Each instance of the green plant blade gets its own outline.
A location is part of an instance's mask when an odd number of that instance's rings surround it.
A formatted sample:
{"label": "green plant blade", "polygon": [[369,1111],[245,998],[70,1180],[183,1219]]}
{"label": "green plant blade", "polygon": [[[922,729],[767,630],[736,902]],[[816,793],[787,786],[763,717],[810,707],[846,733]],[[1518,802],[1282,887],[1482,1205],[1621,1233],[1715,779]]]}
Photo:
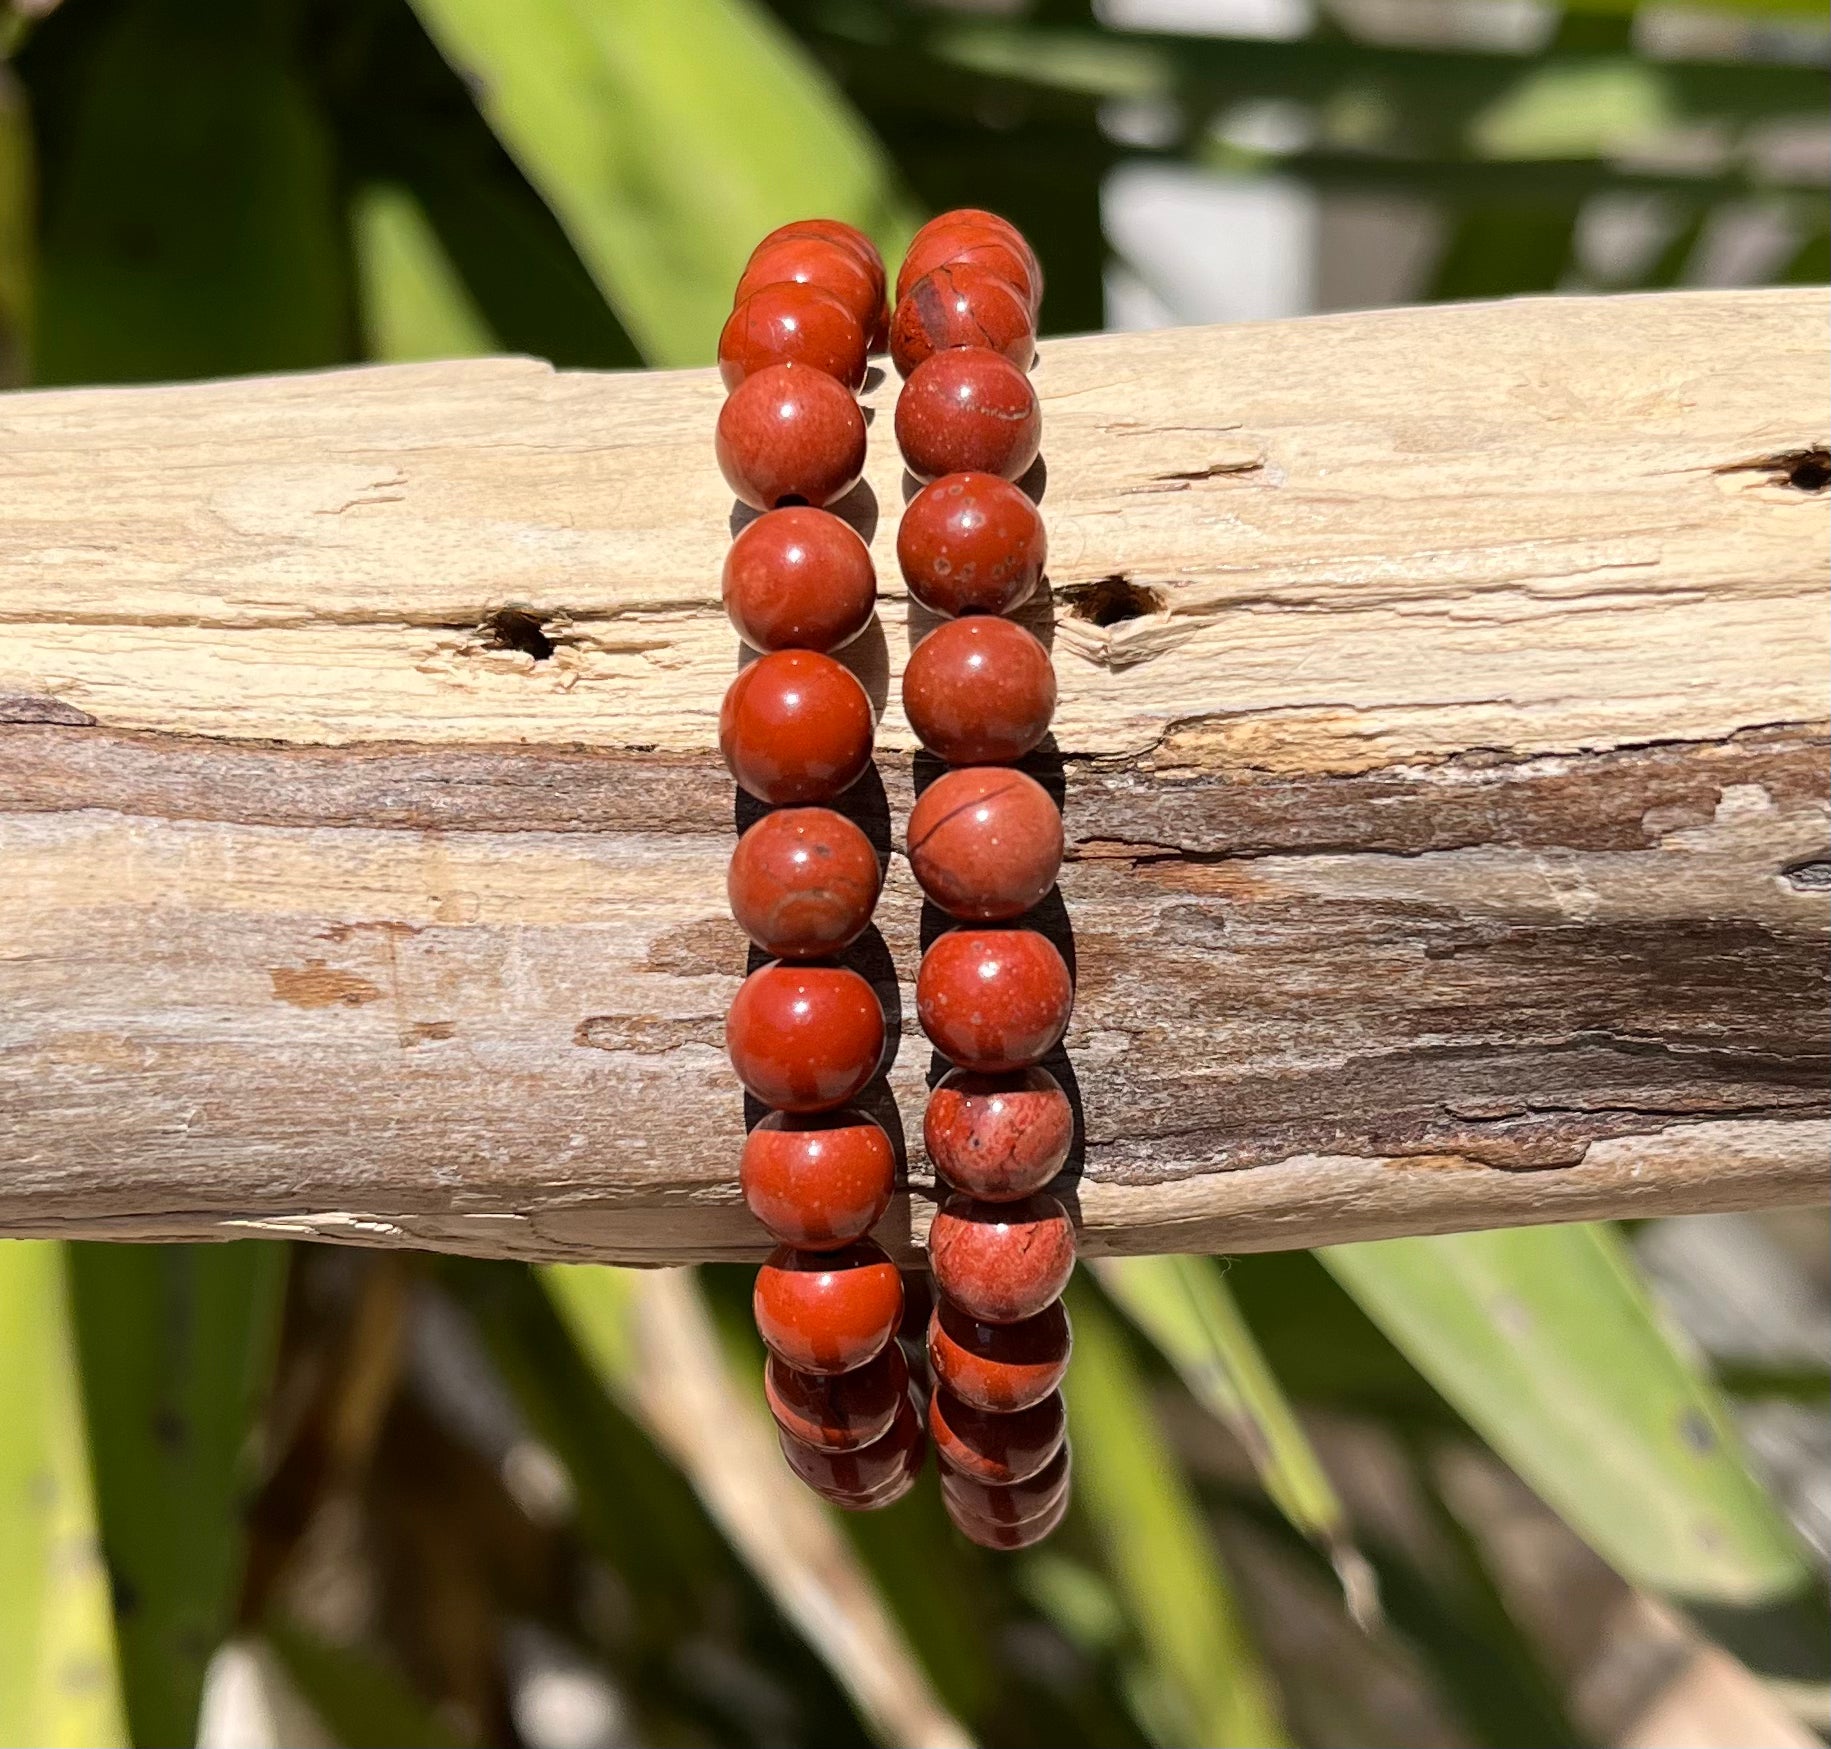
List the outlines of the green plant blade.
{"label": "green plant blade", "polygon": [[275,4],[238,6],[226,0],[135,0],[102,21],[50,18],[33,40],[26,59],[46,150],[41,266],[32,369],[41,382],[139,381],[315,367],[348,359],[353,351],[348,259],[331,151],[316,110],[289,64],[284,9]]}
{"label": "green plant blade", "polygon": [[564,225],[580,255],[651,363],[686,364],[710,361],[735,281],[756,238],[773,225],[811,212],[846,218],[894,245],[907,227],[886,160],[862,124],[813,61],[772,17],[742,0],[413,0],[431,36],[480,93],[485,116]]}
{"label": "green plant blade", "polygon": [[1216,1748],[1267,1749],[1286,1740],[1275,1714],[1269,1681],[1239,1621],[1229,1586],[1191,1488],[1160,1432],[1122,1327],[1098,1295],[1081,1283],[1070,1289],[1076,1348],[1068,1395],[1076,1500],[1096,1531],[1144,1652],[1147,1670],[1138,1692],[1154,1737]]}
{"label": "green plant blade", "polygon": [[365,1651],[331,1643],[288,1622],[277,1622],[268,1625],[263,1634],[299,1693],[345,1749],[457,1749],[466,1739],[446,1725],[393,1668]]}
{"label": "green plant blade", "polygon": [[122,1684],[132,1741],[148,1746],[193,1742],[206,1662],[230,1629],[241,1572],[243,1495],[249,1439],[272,1367],[287,1255],[282,1245],[243,1242],[219,1245],[70,1245],[67,1258],[95,1494],[114,1601]]}
{"label": "green plant blade", "polygon": [[20,1241],[0,1245],[0,1349],[8,1376],[7,1415],[0,1427],[0,1743],[70,1749],[121,1742],[125,1738],[106,1570],[101,1560],[59,1245]]}
{"label": "green plant blade", "polygon": [[375,185],[358,192],[352,210],[366,351],[374,359],[396,362],[477,356],[494,350],[493,336],[445,253],[416,199],[398,186]]}
{"label": "green plant blade", "polygon": [[1748,1602],[1788,1593],[1806,1580],[1803,1561],[1777,1510],[1746,1467],[1718,1394],[1669,1340],[1617,1234],[1611,1227],[1571,1225],[1482,1232],[1334,1247],[1319,1255],[1374,1322],[1516,1471],[1623,1575],[1642,1585],[1700,1600]]}
{"label": "green plant blade", "polygon": [[1175,1369],[1196,1400],[1235,1434],[1251,1459],[1272,1501],[1296,1529],[1326,1550],[1341,1580],[1350,1610],[1364,1622],[1377,1613],[1377,1585],[1371,1568],[1353,1544],[1342,1503],[1216,1265],[1207,1258],[1178,1255],[1105,1259],[1092,1266],[1102,1286]]}

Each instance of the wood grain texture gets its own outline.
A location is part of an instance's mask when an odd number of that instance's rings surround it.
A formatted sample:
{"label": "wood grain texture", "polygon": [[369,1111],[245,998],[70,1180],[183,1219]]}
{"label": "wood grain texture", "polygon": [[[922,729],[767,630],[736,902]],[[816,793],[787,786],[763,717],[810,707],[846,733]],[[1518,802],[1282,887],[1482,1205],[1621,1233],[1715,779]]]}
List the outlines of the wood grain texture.
{"label": "wood grain texture", "polygon": [[[1030,619],[1052,643],[1063,692],[1055,742],[1031,764],[1063,800],[1071,858],[1042,922],[1074,956],[1078,1006],[1064,1061],[1085,1111],[1068,1185],[1088,1250],[1247,1249],[1522,1222],[1818,1199],[1827,1147],[1826,296],[1808,291],[1527,302],[1047,343],[1040,366],[1052,596]],[[0,950],[0,1231],[156,1238],[279,1232],[506,1255],[658,1262],[756,1255],[763,1241],[735,1192],[745,1107],[721,1052],[721,1016],[748,958],[724,911],[722,870],[744,810],[710,748],[717,704],[738,657],[717,593],[734,508],[710,460],[715,374],[585,375],[497,359],[228,384],[0,396],[0,877],[13,921]],[[890,855],[928,762],[912,758],[895,681],[926,620],[901,594],[891,550],[903,489],[880,384],[869,478],[846,508],[871,538],[885,592],[878,623],[848,656],[884,708],[878,767],[847,804]],[[921,943],[934,929],[896,852],[878,927],[856,956],[890,1007],[894,1055],[872,1107],[909,1136],[911,1190],[888,1217],[895,1246],[919,1245],[932,1199],[918,1122],[932,1061],[907,1002]]]}

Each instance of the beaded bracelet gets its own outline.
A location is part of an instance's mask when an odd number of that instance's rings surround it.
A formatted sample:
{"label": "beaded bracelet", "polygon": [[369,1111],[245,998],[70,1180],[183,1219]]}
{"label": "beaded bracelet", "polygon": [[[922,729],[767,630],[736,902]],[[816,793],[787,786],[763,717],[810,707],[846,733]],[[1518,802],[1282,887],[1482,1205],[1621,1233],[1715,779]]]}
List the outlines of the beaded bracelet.
{"label": "beaded bracelet", "polygon": [[[911,243],[887,314],[883,262],[863,234],[835,221],[806,220],[769,234],[751,255],[718,351],[728,396],[717,425],[717,458],[734,493],[761,514],[735,538],[724,569],[724,603],[742,639],[761,654],[733,680],[720,715],[720,747],[741,789],[771,808],[741,836],[728,878],[732,912],[766,962],[745,978],[727,1020],[729,1054],[747,1091],[772,1110],[748,1134],[740,1171],[746,1203],[779,1244],[758,1274],[753,1307],[769,1356],[764,1387],[788,1464],[820,1495],[851,1510],[887,1505],[911,1487],[932,1436],[952,1522],[988,1548],[1028,1547],[1065,1515],[1069,1464],[1061,1392],[1071,1335],[1059,1297],[1074,1264],[1074,1234],[1062,1204],[1040,1193],[1068,1157],[1075,1119],[1062,1085],[1038,1064],[1061,1040],[1073,995],[1066,962],[1043,933],[1011,926],[1052,890],[1064,847],[1060,814],[1044,787],[1012,767],[1047,734],[1056,693],[1045,648],[1009,618],[1041,582],[1047,544],[1036,507],[1016,485],[1040,449],[1040,414],[1028,378],[1043,276],[1016,228],[988,213],[963,210],[930,222]],[[913,600],[946,621],[918,645],[904,674],[903,708],[922,745],[950,768],[923,789],[908,823],[909,864],[930,903],[956,924],[932,941],[916,978],[919,1022],[948,1064],[924,1115],[925,1147],[950,1194],[931,1224],[928,1253],[938,1295],[913,1366],[895,1338],[917,1298],[868,1233],[891,1197],[896,1155],[882,1127],[848,1104],[874,1075],[885,1043],[883,1011],[867,980],[833,960],[868,928],[882,874],[866,833],[830,806],[870,764],[872,720],[862,687],[830,654],[866,628],[875,606],[875,577],[864,541],[829,509],[861,474],[866,431],[853,394],[885,341],[904,383],[894,425],[906,464],[922,485],[898,527],[898,561]],[[918,1370],[933,1373],[925,1416],[913,1391]]]}

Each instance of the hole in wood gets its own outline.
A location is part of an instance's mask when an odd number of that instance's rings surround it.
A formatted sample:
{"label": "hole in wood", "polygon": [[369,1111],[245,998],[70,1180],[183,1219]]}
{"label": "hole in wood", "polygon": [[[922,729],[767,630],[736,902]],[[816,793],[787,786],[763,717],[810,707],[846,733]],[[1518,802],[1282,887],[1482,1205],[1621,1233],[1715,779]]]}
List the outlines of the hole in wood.
{"label": "hole in wood", "polygon": [[1113,575],[1088,584],[1071,586],[1061,591],[1061,597],[1071,616],[1104,627],[1165,611],[1168,602],[1162,592],[1136,583],[1121,575]]}
{"label": "hole in wood", "polygon": [[545,632],[542,616],[523,608],[510,606],[500,609],[489,617],[481,628],[490,648],[517,651],[530,655],[535,661],[544,661],[552,656],[555,647],[554,640]]}
{"label": "hole in wood", "polygon": [[1816,447],[1782,458],[1786,471],[1786,483],[1795,489],[1810,493],[1822,492],[1831,486],[1831,449]]}

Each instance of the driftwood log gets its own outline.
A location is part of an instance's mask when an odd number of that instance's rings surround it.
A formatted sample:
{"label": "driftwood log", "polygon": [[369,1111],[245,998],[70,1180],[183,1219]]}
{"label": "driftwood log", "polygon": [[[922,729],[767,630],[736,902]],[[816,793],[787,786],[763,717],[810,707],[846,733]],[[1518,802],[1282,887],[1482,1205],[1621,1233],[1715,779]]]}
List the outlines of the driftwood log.
{"label": "driftwood log", "polygon": [[[1068,1186],[1090,1251],[1255,1249],[1488,1225],[1815,1201],[1826,1164],[1827,298],[1785,291],[1513,303],[1047,343],[1040,365],[1053,594],[1032,621],[1052,642],[1063,689],[1054,750],[1036,768],[1062,791],[1072,858],[1046,922],[1075,954],[1079,1002],[1066,1053],[1085,1128]],[[152,1239],[288,1234],[499,1255],[655,1262],[754,1256],[763,1242],[734,1185],[746,1108],[721,1051],[721,1018],[747,957],[723,906],[723,868],[743,812],[712,748],[718,700],[739,658],[717,596],[733,508],[709,454],[720,389],[712,372],[588,376],[502,359],[257,381],[0,397],[0,1207],[0,1232]],[[848,656],[884,708],[877,770],[852,805],[888,849],[921,778],[895,694],[915,623],[891,554],[904,483],[888,429],[894,383],[878,385],[870,474],[845,509],[872,538],[884,591],[879,623]],[[931,1058],[908,999],[925,919],[900,856],[860,960],[891,1009],[895,1056],[874,1108],[908,1136],[912,1193],[890,1217],[893,1243],[919,1242],[931,1200],[918,1120]]]}

